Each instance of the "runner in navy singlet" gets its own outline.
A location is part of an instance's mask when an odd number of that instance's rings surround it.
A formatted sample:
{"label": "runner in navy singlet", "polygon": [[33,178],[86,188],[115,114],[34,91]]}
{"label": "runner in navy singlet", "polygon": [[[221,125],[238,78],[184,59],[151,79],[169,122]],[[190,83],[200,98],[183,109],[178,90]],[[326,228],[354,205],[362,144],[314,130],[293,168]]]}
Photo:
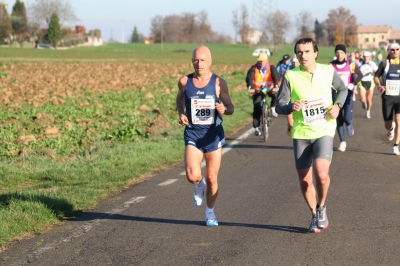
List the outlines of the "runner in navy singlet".
{"label": "runner in navy singlet", "polygon": [[[180,125],[185,126],[184,134],[185,148],[185,163],[186,175],[189,182],[196,184],[194,195],[194,204],[199,207],[203,204],[206,192],[206,199],[207,205],[205,213],[206,223],[207,226],[217,226],[218,222],[214,213],[214,207],[216,202],[218,191],[218,174],[220,167],[222,155],[222,147],[225,143],[225,139],[222,124],[222,115],[232,115],[234,111],[234,106],[229,95],[228,88],[226,81],[211,72],[210,68],[212,61],[210,49],[204,46],[200,46],[193,51],[192,62],[195,72],[180,78],[178,84],[179,89],[176,99],[176,106],[178,111],[179,117],[178,121]],[[206,176],[202,177],[201,164],[204,156],[206,163]]]}
{"label": "runner in navy singlet", "polygon": [[375,74],[374,81],[382,95],[382,110],[385,127],[387,131],[387,136],[389,141],[395,139],[394,145],[392,148],[392,153],[396,155],[400,155],[399,147],[400,141],[400,69],[400,47],[399,43],[391,43],[387,49],[388,55],[386,60],[381,62]]}

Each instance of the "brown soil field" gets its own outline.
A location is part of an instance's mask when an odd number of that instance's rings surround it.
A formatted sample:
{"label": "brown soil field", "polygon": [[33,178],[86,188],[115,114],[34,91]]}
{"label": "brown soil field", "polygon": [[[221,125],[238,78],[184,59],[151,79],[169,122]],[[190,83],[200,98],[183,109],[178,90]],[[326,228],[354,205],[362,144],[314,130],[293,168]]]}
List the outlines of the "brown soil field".
{"label": "brown soil field", "polygon": [[[134,63],[36,63],[27,62],[1,66],[0,71],[5,72],[7,74],[0,76],[0,104],[4,105],[15,104],[26,102],[31,106],[38,107],[47,102],[57,105],[63,104],[66,97],[80,98],[89,92],[91,96],[112,91],[119,91],[131,89],[140,89],[145,90],[147,86],[161,84],[161,78],[166,77],[170,80],[177,80],[183,75],[193,71],[191,64],[177,65],[175,64],[165,65]],[[211,67],[215,73],[219,75],[231,74],[235,71],[243,71],[245,74],[249,66],[247,65],[215,65]],[[172,87],[177,87],[175,82]]]}

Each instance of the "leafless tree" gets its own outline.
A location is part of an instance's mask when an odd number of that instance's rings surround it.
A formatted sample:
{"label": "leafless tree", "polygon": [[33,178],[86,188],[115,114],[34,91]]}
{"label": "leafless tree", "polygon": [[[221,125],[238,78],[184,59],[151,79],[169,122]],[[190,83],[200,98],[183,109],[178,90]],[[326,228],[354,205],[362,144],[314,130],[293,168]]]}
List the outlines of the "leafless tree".
{"label": "leafless tree", "polygon": [[246,6],[245,5],[241,5],[240,12],[237,10],[233,11],[233,16],[232,23],[235,28],[235,42],[237,39],[237,35],[239,35],[242,43],[247,43],[248,41],[248,37],[250,29],[249,18],[249,12]]}
{"label": "leafless tree", "polygon": [[185,24],[181,22],[184,20],[181,16],[175,15],[169,15],[171,16],[166,16],[163,20],[163,30],[164,28],[163,34],[164,42],[173,43],[181,42],[186,43],[188,42],[189,36],[183,32],[186,30],[189,31],[190,26],[189,25],[187,29],[185,29]]}
{"label": "leafless tree", "polygon": [[153,41],[157,43],[161,42],[163,31],[163,17],[159,15],[157,15],[151,19],[151,24],[150,37]]}
{"label": "leafless tree", "polygon": [[213,33],[210,25],[208,22],[207,15],[206,11],[202,11],[198,14],[190,13],[184,13],[181,15],[170,15],[165,17],[157,16],[152,19],[151,24],[151,31],[150,38],[155,42],[167,42],[174,43],[178,42],[187,43],[202,42],[214,39],[213,38]]}
{"label": "leafless tree", "polygon": [[192,13],[183,13],[181,19],[183,27],[183,36],[181,37],[185,36],[186,42],[193,43],[191,42],[195,42],[196,37],[197,33],[197,27],[196,14]]}
{"label": "leafless tree", "polygon": [[60,24],[62,25],[67,22],[74,22],[78,20],[76,16],[73,8],[68,0],[36,0],[31,4],[29,5],[28,10],[29,23],[31,24],[30,27],[43,27],[47,28],[49,24],[51,15],[55,12],[59,18]]}
{"label": "leafless tree", "polygon": [[310,37],[314,38],[313,27],[313,16],[310,12],[306,11],[300,11],[296,17],[295,22],[296,27],[299,33],[296,37],[296,39],[299,39],[303,37]]}
{"label": "leafless tree", "polygon": [[285,39],[285,35],[291,27],[291,23],[289,17],[290,17],[288,12],[279,10],[272,13],[270,13],[266,16],[265,27],[267,33],[269,34],[270,38],[274,45],[280,44],[284,44],[286,42]]}
{"label": "leafless tree", "polygon": [[239,34],[239,30],[240,24],[239,19],[238,10],[233,10],[235,11],[232,11],[233,18],[232,19],[232,23],[234,27],[235,36],[234,37],[234,41],[237,42],[237,35]]}
{"label": "leafless tree", "polygon": [[211,26],[208,21],[208,14],[207,12],[203,10],[204,11],[199,12],[198,17],[199,28],[201,35],[202,41],[200,42],[207,42],[212,39],[214,34],[212,31]]}
{"label": "leafless tree", "polygon": [[335,45],[341,43],[345,43],[346,45],[351,47],[355,45],[356,34],[357,28],[357,20],[356,16],[352,14],[350,10],[340,6],[339,8],[331,10],[329,12],[327,20],[325,21],[327,33],[328,35],[329,45]]}

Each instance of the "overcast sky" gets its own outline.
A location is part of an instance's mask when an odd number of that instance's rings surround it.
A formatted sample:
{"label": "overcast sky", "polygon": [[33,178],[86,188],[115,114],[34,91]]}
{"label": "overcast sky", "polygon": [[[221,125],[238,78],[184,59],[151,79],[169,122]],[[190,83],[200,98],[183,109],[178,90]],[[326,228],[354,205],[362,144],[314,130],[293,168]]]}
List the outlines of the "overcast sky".
{"label": "overcast sky", "polygon": [[[76,15],[79,19],[76,24],[85,26],[86,30],[97,29],[101,30],[104,42],[112,38],[120,42],[124,37],[125,43],[129,38],[135,25],[139,32],[145,36],[149,36],[151,19],[158,15],[164,16],[169,15],[180,15],[185,12],[198,13],[203,10],[207,12],[209,22],[215,32],[227,34],[234,38],[234,28],[232,24],[232,12],[240,9],[242,4],[246,5],[251,16],[252,15],[254,7],[264,2],[265,9],[271,8],[288,12],[293,22],[300,11],[307,11],[313,14],[314,18],[321,22],[326,19],[330,10],[335,9],[341,6],[352,11],[357,18],[357,23],[365,25],[391,25],[394,30],[400,30],[400,21],[399,17],[400,5],[400,0],[366,0],[362,1],[350,0],[274,0],[270,1],[264,0],[257,0],[258,4],[253,0],[207,0],[199,1],[177,0],[68,0],[74,9]],[[0,0],[7,4],[7,9],[9,13],[16,0]],[[285,39],[289,41],[296,35],[292,30]],[[34,0],[20,0],[28,7]],[[68,25],[74,26],[73,22]]]}

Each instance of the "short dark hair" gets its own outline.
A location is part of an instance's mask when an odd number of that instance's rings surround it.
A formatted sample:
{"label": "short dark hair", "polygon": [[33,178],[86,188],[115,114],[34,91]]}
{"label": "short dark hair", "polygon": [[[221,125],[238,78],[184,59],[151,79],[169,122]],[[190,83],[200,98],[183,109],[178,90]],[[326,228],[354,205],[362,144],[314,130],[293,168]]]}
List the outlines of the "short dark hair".
{"label": "short dark hair", "polygon": [[318,52],[318,47],[316,43],[313,39],[309,37],[304,37],[306,38],[300,38],[302,39],[298,40],[294,46],[294,53],[297,54],[297,53],[296,49],[298,44],[301,44],[312,43],[314,51],[314,52]]}

